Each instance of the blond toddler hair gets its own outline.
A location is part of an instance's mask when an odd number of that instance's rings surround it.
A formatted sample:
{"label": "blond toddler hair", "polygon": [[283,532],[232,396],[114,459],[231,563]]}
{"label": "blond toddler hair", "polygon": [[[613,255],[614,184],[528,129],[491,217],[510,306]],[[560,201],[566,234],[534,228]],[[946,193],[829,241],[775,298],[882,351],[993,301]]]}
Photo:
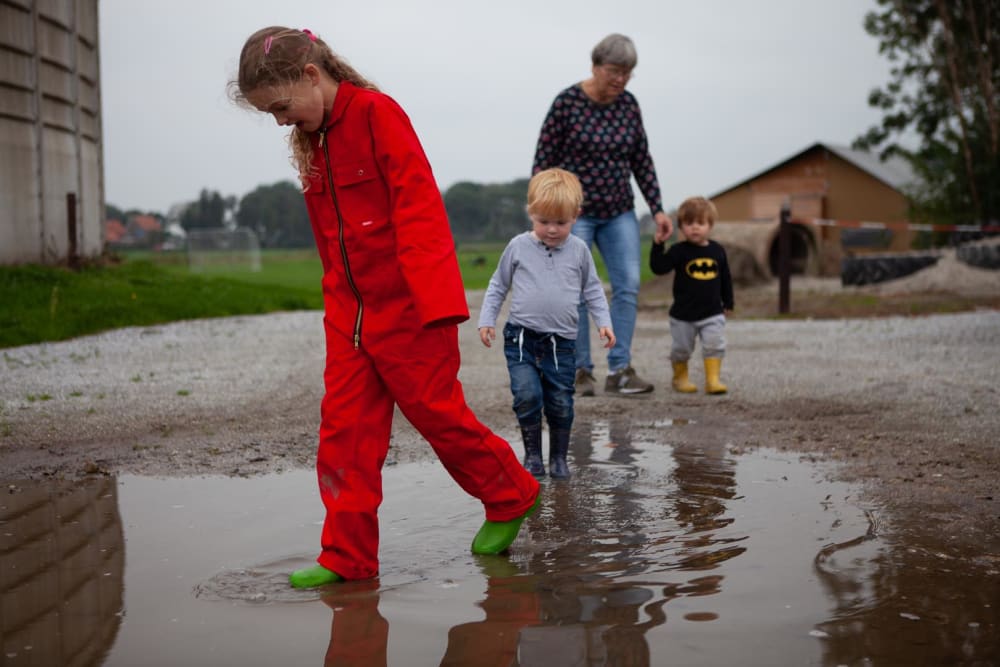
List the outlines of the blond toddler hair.
{"label": "blond toddler hair", "polygon": [[532,177],[528,184],[527,203],[527,212],[531,215],[560,220],[577,219],[583,200],[583,191],[579,180],[572,172],[559,168],[550,168],[539,172]]}

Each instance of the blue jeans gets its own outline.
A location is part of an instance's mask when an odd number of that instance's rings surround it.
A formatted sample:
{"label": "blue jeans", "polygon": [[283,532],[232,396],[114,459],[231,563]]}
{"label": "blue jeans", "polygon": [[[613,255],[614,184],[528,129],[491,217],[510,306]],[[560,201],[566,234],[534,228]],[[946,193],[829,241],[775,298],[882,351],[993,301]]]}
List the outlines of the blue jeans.
{"label": "blue jeans", "polygon": [[520,426],[529,426],[541,423],[543,409],[550,429],[571,429],[574,416],[574,401],[573,397],[575,376],[574,353],[574,341],[554,334],[541,334],[507,322],[503,329],[504,351],[511,382],[510,386],[513,397],[513,409]]}
{"label": "blue jeans", "polygon": [[[609,219],[579,217],[572,229],[572,233],[582,239],[590,248],[595,242],[606,267],[611,286],[610,314],[616,342],[608,354],[608,367],[611,372],[618,372],[631,364],[631,345],[636,324],[638,296],[640,281],[640,241],[638,220],[633,210]],[[590,351],[590,319],[585,304],[581,301],[579,308],[579,327],[576,345],[576,367],[592,371],[594,366]]]}

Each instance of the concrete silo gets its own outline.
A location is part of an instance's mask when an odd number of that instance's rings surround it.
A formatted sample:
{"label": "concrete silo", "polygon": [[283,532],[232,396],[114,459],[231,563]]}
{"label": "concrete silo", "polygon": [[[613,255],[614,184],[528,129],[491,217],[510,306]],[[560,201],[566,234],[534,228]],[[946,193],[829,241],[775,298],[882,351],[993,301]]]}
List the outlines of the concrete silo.
{"label": "concrete silo", "polygon": [[0,0],[0,264],[37,263],[51,264],[99,255],[102,250],[104,196],[99,68],[98,0]]}

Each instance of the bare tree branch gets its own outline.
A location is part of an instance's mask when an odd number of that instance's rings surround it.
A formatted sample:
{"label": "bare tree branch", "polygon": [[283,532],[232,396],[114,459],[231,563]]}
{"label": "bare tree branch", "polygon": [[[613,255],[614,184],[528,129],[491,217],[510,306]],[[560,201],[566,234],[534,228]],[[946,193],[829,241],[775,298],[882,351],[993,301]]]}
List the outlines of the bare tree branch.
{"label": "bare tree branch", "polygon": [[941,67],[941,74],[948,87],[961,130],[960,140],[972,199],[974,208],[978,215],[982,217],[982,208],[977,187],[975,181],[975,173],[971,148],[969,142],[969,129],[961,93],[962,85],[957,61],[958,57],[955,44],[953,27],[946,0],[934,0],[942,26],[942,39],[946,48],[944,56],[947,66],[946,70]]}
{"label": "bare tree branch", "polygon": [[978,72],[983,96],[985,100],[990,138],[991,155],[996,158],[1000,149],[1000,114],[998,114],[996,94],[993,82],[993,55],[991,45],[988,41],[991,34],[990,13],[986,12],[984,29],[983,33],[985,38],[981,40],[974,0],[967,0],[967,12],[978,68]]}

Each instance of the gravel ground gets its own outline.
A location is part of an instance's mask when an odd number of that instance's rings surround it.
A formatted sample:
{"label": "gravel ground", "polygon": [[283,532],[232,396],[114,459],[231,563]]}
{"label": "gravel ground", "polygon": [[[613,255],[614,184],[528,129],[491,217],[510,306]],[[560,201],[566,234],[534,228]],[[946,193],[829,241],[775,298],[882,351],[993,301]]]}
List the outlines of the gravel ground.
{"label": "gravel ground", "polygon": [[[830,468],[842,479],[862,482],[871,499],[908,521],[939,522],[948,541],[975,546],[1000,561],[1000,310],[917,317],[785,321],[732,319],[727,327],[729,347],[722,374],[731,391],[726,396],[680,395],[669,390],[667,315],[659,309],[643,309],[637,324],[633,364],[658,387],[653,394],[632,398],[599,396],[577,400],[577,421],[622,420],[644,428],[662,419],[687,420],[686,438],[725,442],[734,454],[753,447],[774,447],[844,464]],[[154,327],[124,329],[65,342],[5,349],[0,364],[0,456],[4,479],[59,477],[127,472],[156,475],[230,474],[247,475],[312,466],[324,354],[320,312],[290,313],[183,322]],[[482,420],[508,438],[515,434],[502,350],[483,348],[473,327],[482,293],[470,293],[474,319],[460,328],[463,357],[461,376],[470,403]],[[428,446],[401,417],[397,418],[389,461],[405,462],[434,456]],[[596,374],[601,384],[607,369],[600,358]],[[699,384],[704,374],[692,363],[692,379]]]}

